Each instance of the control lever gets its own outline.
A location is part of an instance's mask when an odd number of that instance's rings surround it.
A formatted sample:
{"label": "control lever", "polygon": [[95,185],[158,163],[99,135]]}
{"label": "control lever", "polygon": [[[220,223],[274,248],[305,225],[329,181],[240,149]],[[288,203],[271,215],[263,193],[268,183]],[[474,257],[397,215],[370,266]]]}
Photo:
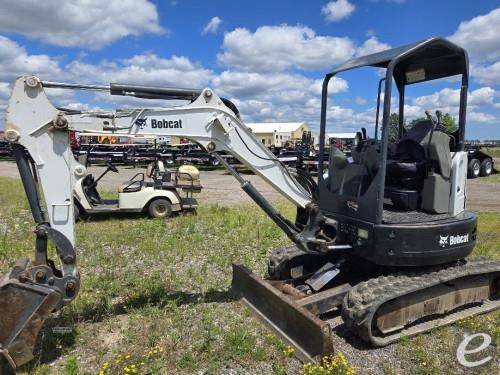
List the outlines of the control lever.
{"label": "control lever", "polygon": [[443,119],[442,114],[443,113],[439,110],[436,110],[436,114],[437,120],[438,125],[442,125],[443,124],[442,119]]}
{"label": "control lever", "polygon": [[428,119],[432,122],[434,128],[437,124],[435,120],[432,116],[430,112],[431,111],[426,110],[425,113]]}

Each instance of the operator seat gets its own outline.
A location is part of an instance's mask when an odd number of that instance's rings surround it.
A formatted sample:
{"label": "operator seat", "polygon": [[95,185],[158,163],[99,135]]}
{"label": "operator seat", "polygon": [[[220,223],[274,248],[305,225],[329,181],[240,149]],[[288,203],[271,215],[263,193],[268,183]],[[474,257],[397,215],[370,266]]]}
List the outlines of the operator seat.
{"label": "operator seat", "polygon": [[415,190],[421,189],[426,171],[426,147],[425,143],[428,142],[430,134],[433,128],[432,122],[427,120],[422,120],[413,126],[399,141],[395,146],[395,152],[388,154],[386,168],[386,184],[404,187]]}
{"label": "operator seat", "polygon": [[[147,187],[153,187],[158,175],[165,172],[165,169],[162,161],[157,161],[148,165],[146,171],[146,177],[154,179],[151,181],[145,181],[144,174],[136,174],[132,180],[128,180],[123,182],[119,189],[119,193],[128,193],[137,192]],[[142,175],[142,179],[135,179],[138,175]]]}
{"label": "operator seat", "polygon": [[[422,188],[430,170],[439,175],[445,180],[449,180],[451,173],[450,137],[445,133],[436,129],[430,120],[422,120],[415,124],[401,139],[395,146],[395,151],[388,154],[386,169],[386,180],[385,197],[391,199],[396,208],[407,210],[414,210],[420,208]],[[450,199],[443,195],[440,199]]]}

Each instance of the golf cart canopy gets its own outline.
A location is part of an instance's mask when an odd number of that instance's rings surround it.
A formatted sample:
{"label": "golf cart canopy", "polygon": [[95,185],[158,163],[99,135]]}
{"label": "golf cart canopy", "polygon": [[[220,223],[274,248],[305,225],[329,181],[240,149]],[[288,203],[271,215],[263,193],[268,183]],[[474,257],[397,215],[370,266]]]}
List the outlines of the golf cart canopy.
{"label": "golf cart canopy", "polygon": [[461,74],[467,75],[468,69],[468,59],[466,51],[462,48],[442,38],[432,38],[365,56],[352,59],[335,68],[330,74],[332,76],[340,72],[360,67],[369,66],[383,68],[388,68],[392,62],[394,66],[394,78],[398,86],[427,81],[446,77]]}

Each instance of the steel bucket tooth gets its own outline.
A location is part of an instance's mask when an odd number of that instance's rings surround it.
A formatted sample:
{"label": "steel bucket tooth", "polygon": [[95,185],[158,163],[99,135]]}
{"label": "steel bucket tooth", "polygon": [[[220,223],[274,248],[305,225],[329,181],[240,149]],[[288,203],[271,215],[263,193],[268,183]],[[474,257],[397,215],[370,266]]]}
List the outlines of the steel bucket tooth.
{"label": "steel bucket tooth", "polygon": [[38,334],[45,321],[61,301],[61,295],[50,288],[32,283],[28,280],[24,283],[15,278],[26,266],[26,262],[23,266],[16,265],[9,274],[0,279],[0,353],[14,369],[33,359],[33,351]]}
{"label": "steel bucket tooth", "polygon": [[252,271],[241,265],[233,264],[232,290],[255,314],[259,319],[280,336],[285,343],[294,347],[296,357],[305,362],[315,362],[325,355],[333,353],[333,345],[331,328],[329,324],[315,316],[311,311],[295,302],[289,297],[282,293],[268,282],[255,275]]}

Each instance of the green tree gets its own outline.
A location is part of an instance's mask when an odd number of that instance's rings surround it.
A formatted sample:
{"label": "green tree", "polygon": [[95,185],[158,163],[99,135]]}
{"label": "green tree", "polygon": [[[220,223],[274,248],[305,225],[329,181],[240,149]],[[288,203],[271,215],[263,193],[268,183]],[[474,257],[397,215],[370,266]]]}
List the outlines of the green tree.
{"label": "green tree", "polygon": [[454,133],[458,128],[456,121],[456,119],[448,113],[447,113],[443,115],[442,122],[448,133]]}
{"label": "green tree", "polygon": [[388,133],[389,142],[397,142],[399,133],[399,115],[396,113],[392,113],[390,114],[388,130],[389,134]]}
{"label": "green tree", "polygon": [[414,119],[410,122],[409,127],[409,128],[413,127],[415,124],[421,121],[425,121],[428,119],[424,117],[419,117]]}

